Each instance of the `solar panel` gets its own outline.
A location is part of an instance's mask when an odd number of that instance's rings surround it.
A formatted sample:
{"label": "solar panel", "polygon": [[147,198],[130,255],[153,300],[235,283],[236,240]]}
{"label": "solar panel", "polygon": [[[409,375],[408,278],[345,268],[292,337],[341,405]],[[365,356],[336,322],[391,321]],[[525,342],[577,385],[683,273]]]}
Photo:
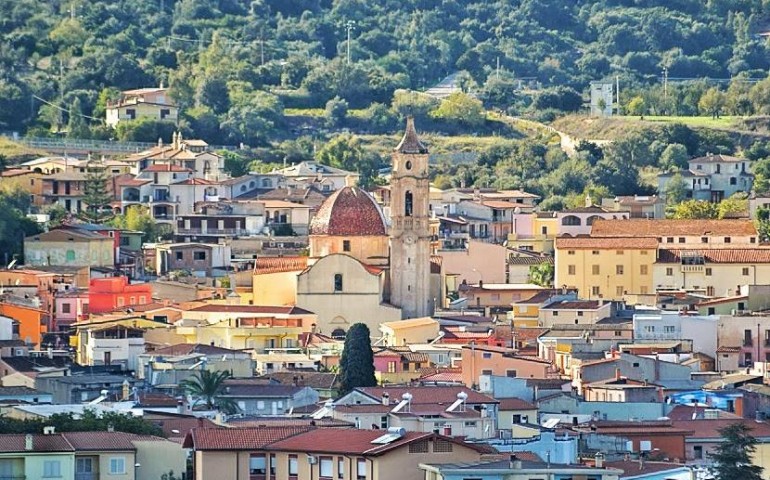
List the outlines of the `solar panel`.
{"label": "solar panel", "polygon": [[545,421],[542,426],[550,429],[555,428],[559,423],[560,422],[558,418],[552,418]]}
{"label": "solar panel", "polygon": [[375,444],[379,444],[383,445],[391,443],[396,440],[402,437],[400,434],[395,434],[389,433],[376,438],[369,443]]}

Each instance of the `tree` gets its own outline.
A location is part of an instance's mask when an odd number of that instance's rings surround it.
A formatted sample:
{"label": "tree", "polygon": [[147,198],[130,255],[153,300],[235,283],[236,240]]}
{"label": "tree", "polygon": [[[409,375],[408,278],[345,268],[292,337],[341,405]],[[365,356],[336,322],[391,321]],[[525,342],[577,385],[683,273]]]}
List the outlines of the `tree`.
{"label": "tree", "polygon": [[666,146],[661,155],[658,164],[661,168],[670,171],[686,168],[689,159],[689,155],[685,146],[681,144],[675,143]]}
{"label": "tree", "polygon": [[626,114],[634,116],[643,116],[646,112],[646,106],[644,98],[640,96],[635,96],[637,97],[632,98],[626,106]]}
{"label": "tree", "polygon": [[485,118],[482,102],[467,94],[459,92],[455,92],[441,102],[440,106],[430,114],[434,118],[444,120],[451,123],[476,127],[483,125]]}
{"label": "tree", "polygon": [[112,219],[111,224],[118,228],[135,231],[143,232],[142,242],[155,242],[163,230],[160,224],[156,223],[150,214],[149,208],[141,205],[133,205],[126,208],[123,214],[117,215]]}
{"label": "tree", "polygon": [[70,106],[69,113],[69,119],[67,127],[67,137],[72,138],[88,138],[90,135],[90,129],[85,119],[82,115],[82,110],[80,98],[76,97],[75,98]]}
{"label": "tree", "polygon": [[550,262],[544,262],[530,267],[529,277],[531,282],[542,287],[552,287],[554,280],[554,264]]}
{"label": "tree", "polygon": [[0,434],[40,433],[45,426],[53,426],[57,432],[107,431],[110,426],[116,431],[144,435],[164,436],[162,429],[158,426],[142,418],[129,414],[124,414],[116,412],[103,412],[98,414],[92,409],[87,408],[77,418],[71,413],[55,413],[44,419],[16,419],[5,416],[0,417]]}
{"label": "tree", "polygon": [[355,171],[359,173],[359,185],[363,188],[367,188],[375,178],[381,162],[381,160],[376,153],[364,150],[359,137],[348,134],[342,134],[332,139],[317,152],[316,156],[316,160],[321,163],[350,171]]}
{"label": "tree", "polygon": [[684,201],[687,197],[687,184],[681,174],[675,173],[671,178],[666,185],[664,194],[667,205],[675,205]]}
{"label": "tree", "polygon": [[202,401],[208,410],[218,409],[228,414],[236,413],[238,409],[237,405],[232,400],[221,397],[225,390],[225,382],[230,376],[229,371],[218,371],[214,372],[207,370],[201,370],[192,376],[180,382],[180,387],[187,393],[194,397],[198,397],[196,401]]}
{"label": "tree", "polygon": [[671,210],[669,216],[674,219],[714,219],[718,217],[718,209],[717,205],[707,201],[699,200],[688,200],[675,205]]}
{"label": "tree", "polygon": [[712,116],[712,118],[719,118],[722,110],[725,105],[725,96],[717,87],[712,87],[705,92],[701,97],[698,103],[698,107],[701,112]]}
{"label": "tree", "polygon": [[763,467],[753,464],[751,457],[756,449],[757,439],[750,434],[751,428],[745,423],[741,422],[729,425],[719,430],[722,440],[713,453],[708,455],[715,463],[711,470],[716,480],[762,480]]}
{"label": "tree", "polygon": [[29,194],[20,184],[0,184],[0,222],[0,264],[6,265],[13,259],[22,260],[23,238],[40,232],[38,225],[32,220],[26,217],[29,206]]}
{"label": "tree", "polygon": [[377,382],[374,372],[373,352],[371,346],[370,331],[366,324],[356,323],[351,326],[346,335],[342,355],[340,361],[341,391],[342,395],[351,391],[355,388],[376,386]]}
{"label": "tree", "polygon": [[326,103],[324,116],[328,127],[339,127],[343,125],[348,113],[348,102],[342,99],[338,95]]}
{"label": "tree", "polygon": [[91,159],[86,166],[86,175],[84,183],[84,192],[83,201],[86,205],[86,209],[80,213],[82,219],[90,223],[100,224],[112,217],[110,206],[111,197],[107,190],[107,182],[108,178],[106,168],[103,163]]}
{"label": "tree", "polygon": [[718,204],[717,211],[718,211],[717,216],[721,219],[733,217],[735,215],[744,216],[748,215],[749,207],[748,195],[744,192],[737,192],[728,198],[724,199]]}

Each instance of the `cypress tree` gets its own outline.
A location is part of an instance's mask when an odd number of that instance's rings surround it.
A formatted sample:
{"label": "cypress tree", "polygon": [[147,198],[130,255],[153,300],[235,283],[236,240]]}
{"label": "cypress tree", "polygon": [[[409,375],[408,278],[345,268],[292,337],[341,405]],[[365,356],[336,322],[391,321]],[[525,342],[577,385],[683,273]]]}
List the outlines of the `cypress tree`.
{"label": "cypress tree", "polygon": [[84,221],[99,224],[113,217],[109,207],[111,196],[107,191],[107,186],[108,176],[104,164],[96,161],[88,161],[87,166],[86,177],[84,183],[84,194],[83,201],[86,205],[86,209],[79,214]]}
{"label": "cypress tree", "polygon": [[763,467],[753,464],[751,457],[755,452],[758,440],[750,434],[751,428],[744,423],[736,423],[718,430],[723,440],[709,456],[714,462],[712,473],[716,480],[762,480]]}
{"label": "cypress tree", "polygon": [[364,323],[355,323],[347,332],[344,344],[344,349],[340,360],[341,392],[343,394],[350,392],[353,388],[362,387],[376,386],[377,382],[375,374],[369,328]]}

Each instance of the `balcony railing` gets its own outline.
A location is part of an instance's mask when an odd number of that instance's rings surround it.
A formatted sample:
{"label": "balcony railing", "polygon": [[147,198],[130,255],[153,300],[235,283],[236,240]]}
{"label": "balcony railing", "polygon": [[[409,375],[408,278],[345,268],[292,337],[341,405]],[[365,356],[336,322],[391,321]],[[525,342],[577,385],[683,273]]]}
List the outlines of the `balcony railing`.
{"label": "balcony railing", "polygon": [[99,478],[99,474],[95,472],[90,472],[92,473],[75,473],[74,480],[98,480]]}
{"label": "balcony railing", "polygon": [[255,235],[260,232],[243,229],[233,228],[226,228],[222,229],[212,228],[203,229],[199,228],[177,228],[177,234],[182,235],[223,235],[240,236]]}
{"label": "balcony railing", "polygon": [[702,265],[682,265],[680,270],[684,273],[699,273],[704,271],[704,266]]}

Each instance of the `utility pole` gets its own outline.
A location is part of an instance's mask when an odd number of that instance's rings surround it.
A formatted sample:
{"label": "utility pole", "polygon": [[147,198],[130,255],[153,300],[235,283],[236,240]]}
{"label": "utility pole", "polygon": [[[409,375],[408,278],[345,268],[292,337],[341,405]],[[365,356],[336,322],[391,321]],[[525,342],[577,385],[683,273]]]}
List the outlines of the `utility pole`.
{"label": "utility pole", "polygon": [[348,20],[345,25],[346,26],[347,34],[347,63],[349,66],[351,59],[351,53],[350,49],[351,43],[351,31],[353,30],[355,23],[356,22],[352,20]]}
{"label": "utility pole", "polygon": [[264,65],[264,27],[260,32],[260,49],[261,61],[261,65]]}
{"label": "utility pole", "polygon": [[663,73],[663,78],[664,96],[664,100],[667,99],[667,94],[668,74],[668,68],[664,66]]}
{"label": "utility pole", "polygon": [[498,55],[496,58],[496,78],[499,79],[500,73],[500,60]]}
{"label": "utility pole", "polygon": [[60,58],[59,81],[59,121],[58,130],[60,133],[63,126],[64,114],[63,93],[64,89],[63,82],[63,62]]}
{"label": "utility pole", "polygon": [[616,75],[616,79],[615,77],[616,83],[616,115],[620,115],[621,111],[620,96],[619,79],[619,75]]}

